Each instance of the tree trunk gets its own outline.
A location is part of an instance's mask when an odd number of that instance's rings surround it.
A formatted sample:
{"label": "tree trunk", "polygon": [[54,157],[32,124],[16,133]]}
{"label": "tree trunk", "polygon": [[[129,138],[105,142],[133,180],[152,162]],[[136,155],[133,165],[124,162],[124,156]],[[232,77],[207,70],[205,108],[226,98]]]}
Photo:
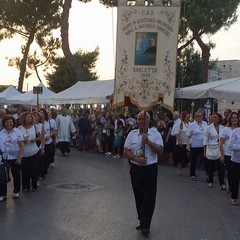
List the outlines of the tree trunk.
{"label": "tree trunk", "polygon": [[193,33],[194,37],[196,40],[202,51],[202,83],[207,83],[208,81],[208,73],[209,65],[210,51],[210,47],[204,43],[198,33],[194,32]]}
{"label": "tree trunk", "polygon": [[26,46],[25,50],[24,51],[23,57],[20,64],[20,71],[18,85],[18,91],[22,92],[24,80],[24,78],[26,70],[27,58],[29,53],[30,47],[34,39],[35,33],[37,31],[33,30],[32,31],[29,36]]}
{"label": "tree trunk", "polygon": [[82,80],[86,80],[86,77],[83,70],[83,66],[75,56],[71,53],[69,45],[69,21],[68,23],[69,18],[69,14],[72,2],[72,0],[65,0],[63,6],[63,11],[61,17],[61,31],[62,45],[62,49],[67,61],[75,72],[76,73],[77,79],[78,81]]}

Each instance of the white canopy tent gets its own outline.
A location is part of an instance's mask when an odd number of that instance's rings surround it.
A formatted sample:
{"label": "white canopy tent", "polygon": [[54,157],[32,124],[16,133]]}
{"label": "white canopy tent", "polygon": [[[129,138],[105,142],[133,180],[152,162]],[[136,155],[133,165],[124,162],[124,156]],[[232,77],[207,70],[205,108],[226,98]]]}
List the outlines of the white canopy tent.
{"label": "white canopy tent", "polygon": [[[12,97],[8,99],[8,103],[11,104],[16,104],[33,105],[37,105],[37,94],[34,94],[32,90],[25,93],[20,95],[21,96],[12,96]],[[48,103],[45,99],[45,98],[54,96],[55,94],[55,93],[51,91],[46,87],[42,84],[44,83],[40,83],[36,86],[44,88],[43,89],[42,94],[38,94],[39,96],[39,103],[42,104],[48,104]]]}
{"label": "white canopy tent", "polygon": [[23,94],[19,92],[14,86],[10,85],[9,87],[2,92],[0,94],[0,104],[8,104],[8,99],[14,96],[17,97],[21,96]]}
{"label": "white canopy tent", "polygon": [[179,89],[176,90],[176,93],[175,98],[192,99],[213,98],[217,99],[228,100],[240,101],[240,78],[234,78],[232,79],[227,79],[219,81],[216,81],[208,83],[200,84],[183,88]]}
{"label": "white canopy tent", "polygon": [[101,103],[105,103],[109,101],[105,97],[113,94],[114,84],[114,80],[95,80],[93,81],[79,81],[74,85],[67,89],[55,95],[50,97],[44,98],[48,103],[55,104],[84,104]]}

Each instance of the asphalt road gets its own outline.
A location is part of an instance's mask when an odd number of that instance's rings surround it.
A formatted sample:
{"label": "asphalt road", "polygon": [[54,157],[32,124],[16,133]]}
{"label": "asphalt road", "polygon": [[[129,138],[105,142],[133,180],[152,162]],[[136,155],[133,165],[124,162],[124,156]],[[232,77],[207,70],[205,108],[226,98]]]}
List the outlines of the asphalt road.
{"label": "asphalt road", "polygon": [[[116,159],[93,153],[83,153],[73,149],[69,156],[62,157],[57,150],[55,161],[55,167],[51,169],[46,179],[41,182],[37,192],[21,193],[20,199],[12,200],[11,185],[9,185],[7,201],[0,203],[0,239],[9,240],[136,240],[147,239],[134,227],[138,224],[133,195],[130,182],[128,161],[124,158]],[[188,175],[188,169],[184,168],[184,176],[177,176],[177,168],[159,164],[158,188],[156,206],[151,228],[151,233],[148,239],[163,240],[234,240],[240,239],[240,207],[231,206],[229,194],[220,190],[216,178],[214,188],[208,189],[204,176],[204,171],[198,170],[198,182],[191,182]]]}

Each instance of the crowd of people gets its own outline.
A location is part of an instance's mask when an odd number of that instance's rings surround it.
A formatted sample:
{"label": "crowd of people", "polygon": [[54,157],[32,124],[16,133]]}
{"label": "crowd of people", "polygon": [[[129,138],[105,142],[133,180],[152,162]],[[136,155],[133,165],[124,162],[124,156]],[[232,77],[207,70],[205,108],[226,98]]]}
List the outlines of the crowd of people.
{"label": "crowd of people", "polygon": [[[37,110],[22,109],[13,115],[7,114],[5,110],[0,109],[0,158],[1,168],[6,168],[6,178],[0,177],[0,201],[6,200],[7,194],[7,183],[13,179],[13,198],[19,198],[20,192],[37,191],[39,182],[45,178],[51,166],[53,167],[56,148],[58,148],[63,157],[70,152],[72,146],[82,152],[93,151],[99,154],[104,154],[108,157],[119,158],[123,155],[127,137],[133,130],[140,129],[137,120],[137,113],[125,115],[117,113],[99,111],[92,115],[88,110],[80,114],[75,110],[71,112],[64,106],[54,120],[51,111],[44,108]],[[204,109],[199,109],[194,115],[190,122],[190,113],[186,111],[160,114],[160,112],[155,118],[150,114],[149,128],[154,129],[162,136],[164,148],[163,149],[167,164],[176,167],[178,176],[183,176],[183,168],[189,168],[190,181],[198,181],[197,171],[199,167],[205,170],[207,186],[211,189],[214,185],[214,175],[217,169],[220,190],[231,192],[231,205],[238,205],[238,192],[240,177],[240,132],[239,113],[226,109],[223,116],[217,112],[211,113],[206,120]],[[158,155],[158,162],[163,161],[163,157]],[[132,164],[131,158],[128,163]],[[0,174],[5,171],[0,170]]]}

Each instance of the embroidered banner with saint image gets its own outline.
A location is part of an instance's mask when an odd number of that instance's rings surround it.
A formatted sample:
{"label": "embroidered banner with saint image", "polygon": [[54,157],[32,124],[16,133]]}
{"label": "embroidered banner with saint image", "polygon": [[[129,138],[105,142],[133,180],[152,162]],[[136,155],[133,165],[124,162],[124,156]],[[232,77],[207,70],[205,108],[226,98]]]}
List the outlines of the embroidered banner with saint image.
{"label": "embroidered banner with saint image", "polygon": [[180,10],[180,6],[148,6],[118,6],[117,41],[116,64],[116,69],[114,93],[114,103],[115,107],[124,105],[125,97],[129,97],[132,104],[136,105],[141,110],[147,111],[162,99],[163,106],[173,111],[176,76],[177,43],[179,26]]}

